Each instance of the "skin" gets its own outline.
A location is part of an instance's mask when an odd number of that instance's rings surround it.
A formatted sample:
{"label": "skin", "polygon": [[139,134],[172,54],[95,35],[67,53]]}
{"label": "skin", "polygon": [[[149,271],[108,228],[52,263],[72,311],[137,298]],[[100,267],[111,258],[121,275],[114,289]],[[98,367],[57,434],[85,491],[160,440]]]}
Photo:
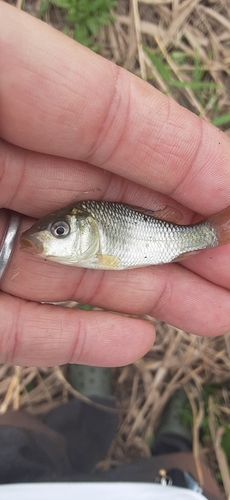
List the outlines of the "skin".
{"label": "skin", "polygon": [[[230,205],[230,141],[222,132],[187,111],[146,83],[88,50],[52,28],[7,4],[0,2],[0,206],[15,210],[23,214],[20,232],[27,229],[35,220],[64,205],[87,198],[120,201],[155,210],[168,206],[175,207],[181,215],[181,223],[185,224],[219,211]],[[118,272],[103,272],[73,268],[42,260],[20,251],[18,242],[1,284],[0,317],[0,362],[33,365],[55,365],[69,362],[108,366],[128,364],[143,355],[151,347],[155,333],[152,325],[143,320],[119,316],[108,312],[71,310],[51,305],[41,305],[38,301],[62,301],[72,299],[122,313],[149,314],[195,334],[213,336],[230,331],[230,246],[207,250],[183,263]],[[0,211],[0,242],[3,236],[6,220],[5,213]]]}

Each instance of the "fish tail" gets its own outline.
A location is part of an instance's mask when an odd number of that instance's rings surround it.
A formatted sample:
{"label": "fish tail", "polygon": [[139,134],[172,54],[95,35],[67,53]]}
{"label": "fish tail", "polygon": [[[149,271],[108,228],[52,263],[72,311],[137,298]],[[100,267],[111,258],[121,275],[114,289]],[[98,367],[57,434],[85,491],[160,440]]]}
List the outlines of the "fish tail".
{"label": "fish tail", "polygon": [[227,207],[227,208],[216,214],[206,219],[211,225],[214,229],[218,241],[217,246],[225,245],[229,243],[230,243],[230,207]]}

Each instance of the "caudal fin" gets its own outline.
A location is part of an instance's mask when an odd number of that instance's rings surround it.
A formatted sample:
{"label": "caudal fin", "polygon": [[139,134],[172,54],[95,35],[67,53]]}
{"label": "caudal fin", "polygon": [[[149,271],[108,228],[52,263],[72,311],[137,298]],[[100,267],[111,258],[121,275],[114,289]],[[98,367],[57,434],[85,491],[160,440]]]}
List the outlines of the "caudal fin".
{"label": "caudal fin", "polygon": [[230,207],[227,207],[227,208],[220,212],[208,218],[207,219],[207,220],[213,227],[215,231],[217,238],[218,242],[218,246],[225,245],[229,243],[230,243]]}

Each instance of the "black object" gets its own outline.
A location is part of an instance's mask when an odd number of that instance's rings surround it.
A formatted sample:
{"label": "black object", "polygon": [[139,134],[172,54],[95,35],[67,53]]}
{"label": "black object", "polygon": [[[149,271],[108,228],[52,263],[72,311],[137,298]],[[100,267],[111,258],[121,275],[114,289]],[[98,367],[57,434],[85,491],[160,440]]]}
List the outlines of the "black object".
{"label": "black object", "polygon": [[167,470],[167,475],[172,481],[172,486],[183,487],[181,488],[189,489],[201,494],[203,493],[203,489],[198,483],[194,477],[188,472],[184,471],[180,469],[171,469]]}

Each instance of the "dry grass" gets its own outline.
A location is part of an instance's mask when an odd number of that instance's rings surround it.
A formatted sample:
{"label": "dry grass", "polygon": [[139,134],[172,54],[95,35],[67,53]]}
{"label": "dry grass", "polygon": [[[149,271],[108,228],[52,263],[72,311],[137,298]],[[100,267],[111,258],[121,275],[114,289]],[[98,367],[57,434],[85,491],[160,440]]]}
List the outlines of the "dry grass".
{"label": "dry grass", "polygon": [[[119,0],[114,24],[102,29],[99,36],[101,54],[146,80],[210,122],[230,112],[230,0],[145,0],[141,2],[137,0]],[[224,427],[219,422],[229,422],[230,383],[230,335],[213,339],[195,337],[159,322],[157,329],[157,340],[151,351],[145,357],[134,364],[114,371],[114,391],[118,408],[122,410],[119,431],[108,456],[108,463],[118,463],[149,454],[148,442],[158,425],[165,405],[177,388],[184,388],[189,398],[193,415],[193,449],[199,471],[199,454],[206,455],[212,470],[221,474],[226,496],[230,498],[230,480],[226,457],[220,445]],[[60,368],[49,368],[45,369],[12,367],[3,365],[0,369],[0,412],[4,412],[9,408],[24,408],[33,413],[40,413],[66,401],[73,393]],[[199,430],[204,415],[203,386],[210,383],[221,384],[224,404],[210,397],[208,422],[212,440],[207,449],[201,446],[199,440]],[[46,15],[46,20],[61,30],[65,24],[58,9],[51,6]],[[41,0],[26,0],[24,8],[34,15],[39,11]],[[229,121],[222,127],[230,135]],[[18,8],[22,7],[22,0],[17,0]],[[164,67],[152,63],[157,60]],[[182,84],[174,85],[175,81]]]}
{"label": "dry grass", "polygon": [[[218,114],[228,113],[230,105],[230,3],[226,0],[212,1],[190,0],[145,0],[141,2],[137,0],[131,0],[129,11],[127,8],[127,2],[119,2],[115,25],[107,28],[107,38],[102,40],[103,46],[107,40],[109,48],[108,54],[114,61],[151,82],[162,91],[166,92],[181,104],[187,107],[207,120],[212,120]],[[176,89],[159,72],[144,49],[145,47],[158,56],[171,71],[172,79],[183,82],[184,86]],[[216,84],[216,90],[203,86],[196,90],[189,83],[198,83],[197,76],[194,72],[194,65],[204,73],[204,82]]]}

